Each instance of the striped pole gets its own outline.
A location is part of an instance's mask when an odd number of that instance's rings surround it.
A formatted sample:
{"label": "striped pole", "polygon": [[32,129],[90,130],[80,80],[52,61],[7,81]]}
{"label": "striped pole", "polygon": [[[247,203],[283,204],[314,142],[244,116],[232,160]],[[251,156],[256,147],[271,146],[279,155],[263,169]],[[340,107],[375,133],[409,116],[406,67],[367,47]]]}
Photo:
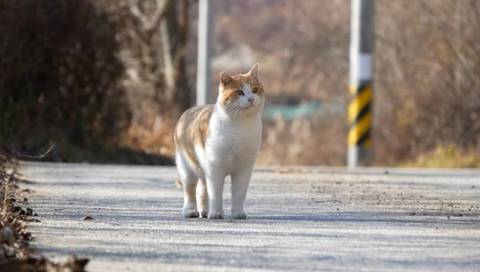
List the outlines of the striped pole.
{"label": "striped pole", "polygon": [[372,122],[372,103],[373,99],[372,78],[372,72],[373,60],[372,56],[373,48],[373,0],[351,0],[351,30],[350,53],[350,67],[349,92],[351,96],[351,100],[348,107],[348,119],[349,123],[348,142],[348,164],[349,168],[368,165],[371,161],[372,155],[372,142],[371,138]]}

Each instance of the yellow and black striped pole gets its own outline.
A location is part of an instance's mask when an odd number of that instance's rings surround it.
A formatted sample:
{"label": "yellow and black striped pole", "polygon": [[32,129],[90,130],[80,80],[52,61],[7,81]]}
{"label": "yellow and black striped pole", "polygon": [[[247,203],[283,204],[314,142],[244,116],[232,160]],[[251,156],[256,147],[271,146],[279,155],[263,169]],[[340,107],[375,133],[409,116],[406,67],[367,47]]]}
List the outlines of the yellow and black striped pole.
{"label": "yellow and black striped pole", "polygon": [[349,92],[351,96],[351,100],[348,107],[348,120],[349,124],[348,141],[348,167],[364,166],[370,164],[372,157],[372,142],[371,138],[372,124],[372,104],[373,100],[372,73],[373,60],[372,56],[373,50],[373,0],[351,0],[351,30],[350,53],[350,83]]}

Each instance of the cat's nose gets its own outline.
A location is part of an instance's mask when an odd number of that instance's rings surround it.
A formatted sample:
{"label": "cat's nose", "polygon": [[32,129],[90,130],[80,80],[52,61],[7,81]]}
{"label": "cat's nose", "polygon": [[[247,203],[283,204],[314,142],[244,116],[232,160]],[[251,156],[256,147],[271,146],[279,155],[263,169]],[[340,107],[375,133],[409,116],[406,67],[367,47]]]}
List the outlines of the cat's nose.
{"label": "cat's nose", "polygon": [[253,104],[254,100],[254,98],[253,97],[249,97],[247,100],[251,103]]}

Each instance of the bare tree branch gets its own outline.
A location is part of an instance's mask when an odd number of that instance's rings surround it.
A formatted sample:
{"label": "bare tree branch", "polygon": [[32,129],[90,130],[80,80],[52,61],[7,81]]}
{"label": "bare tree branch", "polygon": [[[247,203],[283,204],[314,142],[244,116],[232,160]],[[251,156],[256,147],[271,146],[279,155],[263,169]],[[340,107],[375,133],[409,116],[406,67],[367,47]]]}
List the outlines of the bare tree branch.
{"label": "bare tree branch", "polygon": [[156,0],[156,7],[155,11],[151,17],[151,19],[147,16],[139,9],[138,4],[138,0],[130,6],[130,12],[135,18],[141,22],[142,28],[144,32],[150,33],[157,29],[161,20],[165,17],[167,11],[169,6],[173,3],[172,0]]}

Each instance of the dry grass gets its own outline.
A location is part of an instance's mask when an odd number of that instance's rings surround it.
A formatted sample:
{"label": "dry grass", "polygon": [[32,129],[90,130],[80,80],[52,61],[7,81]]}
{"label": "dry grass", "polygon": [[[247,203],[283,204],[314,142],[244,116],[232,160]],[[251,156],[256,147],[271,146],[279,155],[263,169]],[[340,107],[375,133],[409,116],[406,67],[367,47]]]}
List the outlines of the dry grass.
{"label": "dry grass", "polygon": [[128,128],[121,141],[121,145],[133,150],[143,151],[148,154],[155,154],[168,157],[173,158],[175,150],[173,140],[173,134],[175,123],[174,119],[157,117],[151,122],[147,122],[146,125],[132,125]]}
{"label": "dry grass", "polygon": [[456,146],[450,145],[452,146],[439,146],[431,152],[421,155],[413,161],[402,164],[400,166],[411,167],[441,168],[480,168],[480,155],[476,153],[465,151],[459,150]]}

